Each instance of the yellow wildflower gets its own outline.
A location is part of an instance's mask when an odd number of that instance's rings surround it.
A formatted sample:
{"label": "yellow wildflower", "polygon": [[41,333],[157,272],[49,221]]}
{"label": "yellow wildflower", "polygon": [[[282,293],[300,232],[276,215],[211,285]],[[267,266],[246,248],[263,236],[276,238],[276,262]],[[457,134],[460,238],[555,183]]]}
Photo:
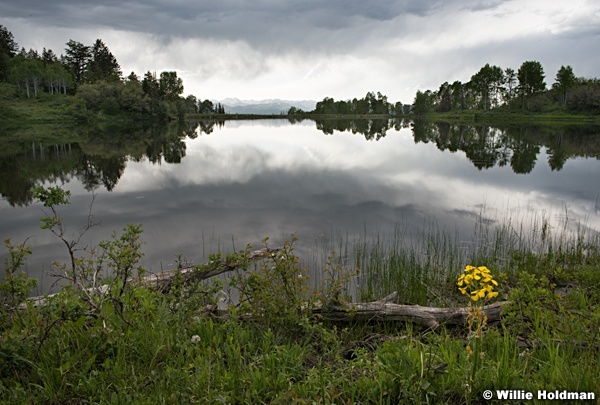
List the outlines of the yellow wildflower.
{"label": "yellow wildflower", "polygon": [[475,267],[467,264],[463,273],[457,278],[457,285],[461,294],[469,296],[472,301],[488,300],[498,296],[498,292],[494,292],[494,287],[499,285],[498,283],[493,277],[489,269],[485,266]]}

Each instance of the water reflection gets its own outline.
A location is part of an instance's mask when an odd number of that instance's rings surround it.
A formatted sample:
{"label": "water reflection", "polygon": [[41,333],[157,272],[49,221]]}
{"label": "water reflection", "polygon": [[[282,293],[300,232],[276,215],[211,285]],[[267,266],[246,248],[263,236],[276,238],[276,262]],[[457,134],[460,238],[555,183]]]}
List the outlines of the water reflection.
{"label": "water reflection", "polygon": [[19,242],[30,236],[34,252],[28,266],[34,275],[48,269],[50,261],[60,258],[61,247],[51,235],[39,229],[40,205],[31,202],[30,187],[43,183],[57,183],[73,192],[72,205],[64,213],[73,233],[84,224],[90,201],[89,191],[95,189],[94,216],[102,225],[89,234],[92,245],[129,223],[143,223],[146,256],[144,264],[151,272],[170,267],[177,253],[197,262],[218,248],[242,248],[247,242],[256,245],[268,235],[275,243],[295,231],[300,239],[299,252],[310,257],[317,243],[338,232],[352,240],[368,233],[384,232],[400,223],[408,230],[422,229],[431,225],[470,237],[476,220],[491,223],[518,211],[526,216],[542,212],[567,218],[566,223],[584,220],[589,228],[600,229],[598,208],[599,132],[567,127],[556,128],[468,126],[385,120],[330,120],[290,122],[284,119],[267,121],[198,122],[178,123],[167,127],[89,130],[69,136],[74,142],[55,145],[50,141],[25,141],[0,149],[0,190],[6,201],[0,201],[0,237]]}
{"label": "water reflection", "polygon": [[30,204],[32,200],[31,190],[35,185],[46,182],[51,183],[66,183],[73,177],[78,179],[89,192],[100,187],[112,192],[123,174],[128,161],[137,162],[147,160],[153,164],[168,163],[180,163],[186,154],[186,138],[194,139],[199,132],[211,133],[214,127],[223,125],[222,121],[206,121],[201,123],[194,122],[190,123],[181,122],[169,125],[142,127],[76,128],[74,136],[65,137],[76,140],[71,143],[55,144],[56,134],[41,134],[41,140],[31,140],[15,141],[19,136],[12,135],[0,140],[0,148],[5,152],[0,154],[0,194],[13,206],[22,206]]}
{"label": "water reflection", "polygon": [[[226,122],[213,120],[172,124],[168,126],[132,128],[115,127],[106,129],[87,130],[74,138],[84,139],[78,142],[57,144],[50,140],[14,142],[0,157],[0,193],[13,207],[26,205],[32,202],[31,190],[34,185],[45,182],[66,182],[71,177],[78,178],[88,191],[103,187],[109,191],[114,189],[125,170],[128,161],[136,162],[147,160],[153,164],[170,163],[181,163],[186,155],[186,139],[196,139],[199,134],[212,134],[215,128],[222,129]],[[600,158],[600,132],[599,127],[522,125],[503,126],[452,124],[440,122],[377,119],[316,119],[315,124],[317,129],[327,136],[337,132],[349,132],[362,135],[369,141],[378,141],[384,138],[390,130],[395,132],[411,127],[414,143],[434,143],[440,151],[463,152],[478,170],[508,166],[517,174],[531,173],[543,148],[545,150],[547,163],[552,171],[560,171],[569,159],[584,157]],[[294,125],[311,125],[312,121],[291,120]],[[235,129],[240,122],[231,121],[227,124]],[[279,125],[287,126],[286,120],[278,120]],[[247,126],[249,121],[241,121]]]}
{"label": "water reflection", "polygon": [[474,125],[439,123],[416,121],[413,127],[413,131],[415,142],[433,143],[442,151],[447,150],[454,152],[462,150],[478,169],[486,169],[495,166],[501,166],[509,165],[515,173],[526,174],[532,171],[542,148],[546,148],[547,160],[550,170],[561,170],[568,158],[585,157],[591,157],[600,158],[600,130],[597,126],[565,125],[544,126],[532,124],[492,126],[482,124]]}
{"label": "water reflection", "polygon": [[332,135],[334,131],[358,133],[364,135],[366,140],[380,140],[392,129],[398,131],[402,128],[412,127],[414,142],[434,143],[439,150],[452,152],[463,151],[478,169],[487,169],[492,167],[509,165],[515,173],[526,174],[532,171],[542,148],[546,149],[548,164],[552,170],[561,170],[568,158],[585,157],[600,158],[600,127],[589,125],[547,125],[525,124],[513,125],[457,124],[419,120],[412,122],[408,120],[384,119],[375,120],[369,119],[316,119],[316,127],[326,135]]}
{"label": "water reflection", "polygon": [[337,131],[351,131],[354,135],[358,133],[364,135],[365,139],[370,140],[379,140],[386,136],[388,130],[393,129],[397,131],[403,128],[408,128],[410,123],[407,119],[403,120],[393,119],[315,119],[317,128],[325,134],[330,135]]}

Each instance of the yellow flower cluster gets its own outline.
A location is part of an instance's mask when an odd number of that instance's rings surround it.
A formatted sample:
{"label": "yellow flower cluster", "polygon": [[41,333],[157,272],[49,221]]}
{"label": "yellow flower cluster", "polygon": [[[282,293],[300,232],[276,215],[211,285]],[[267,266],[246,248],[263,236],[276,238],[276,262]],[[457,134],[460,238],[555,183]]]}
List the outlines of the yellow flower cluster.
{"label": "yellow flower cluster", "polygon": [[470,297],[471,301],[477,301],[481,299],[488,300],[498,296],[498,292],[494,291],[494,287],[498,286],[498,282],[493,277],[488,268],[484,266],[476,267],[467,265],[463,273],[459,276],[457,284],[461,293]]}

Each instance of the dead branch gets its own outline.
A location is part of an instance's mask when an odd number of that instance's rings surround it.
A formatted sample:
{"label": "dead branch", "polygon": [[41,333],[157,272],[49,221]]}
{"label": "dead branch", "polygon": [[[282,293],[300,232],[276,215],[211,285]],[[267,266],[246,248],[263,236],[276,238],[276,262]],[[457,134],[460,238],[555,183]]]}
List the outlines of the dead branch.
{"label": "dead branch", "polygon": [[[264,248],[250,252],[239,260],[228,261],[222,260],[211,262],[198,266],[191,266],[180,269],[175,269],[157,273],[148,274],[142,277],[136,277],[126,280],[134,285],[143,286],[165,293],[169,292],[176,277],[181,277],[183,284],[188,285],[193,282],[204,280],[224,273],[236,270],[242,267],[247,263],[256,261],[267,258],[281,250],[281,248]],[[85,295],[96,294],[107,294],[109,290],[108,284],[95,287],[81,289]],[[40,306],[45,304],[48,298],[55,296],[57,294],[49,294],[49,295],[30,297],[27,301],[35,306]],[[21,304],[20,307],[25,307],[27,304]]]}

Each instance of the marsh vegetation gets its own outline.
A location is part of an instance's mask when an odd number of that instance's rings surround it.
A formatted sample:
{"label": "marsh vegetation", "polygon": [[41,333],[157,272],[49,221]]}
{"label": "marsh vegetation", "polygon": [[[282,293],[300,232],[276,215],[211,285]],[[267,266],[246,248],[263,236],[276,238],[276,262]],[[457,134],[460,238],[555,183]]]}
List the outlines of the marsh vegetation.
{"label": "marsh vegetation", "polygon": [[[31,249],[25,244],[5,244],[10,253],[1,287],[0,397],[8,403],[112,403],[116,402],[257,403],[480,403],[483,390],[509,389],[530,391],[552,389],[594,393],[600,381],[598,350],[600,263],[600,235],[583,226],[552,229],[547,218],[535,216],[528,225],[506,218],[495,226],[482,221],[476,229],[471,250],[447,233],[429,228],[421,230],[418,244],[407,245],[401,226],[391,236],[359,241],[349,261],[342,251],[331,251],[319,284],[312,284],[295,251],[296,238],[292,236],[279,251],[257,264],[241,261],[247,249],[229,254],[214,253],[206,266],[217,261],[238,262],[239,271],[226,280],[207,280],[191,284],[176,284],[166,293],[135,285],[135,277],[145,272],[140,263],[143,235],[141,226],[130,226],[76,259],[75,266],[56,264],[56,268],[72,285],[37,307],[25,299],[33,284],[20,272]],[[430,330],[404,322],[331,322],[309,311],[315,305],[325,306],[335,296],[337,304],[351,298],[353,287],[365,301],[397,289],[401,302],[425,305],[468,306],[457,285],[465,263],[473,263],[491,270],[500,296],[486,298],[509,300],[500,323],[481,325],[476,336],[467,325]],[[54,210],[47,212],[45,223],[49,229],[61,225],[66,195],[54,189],[38,195]],[[227,303],[230,315],[214,318],[210,310]],[[92,280],[101,282],[108,287],[95,293],[85,289]],[[240,292],[238,302],[223,301],[232,287]],[[340,238],[339,248],[354,244]],[[207,271],[200,264],[195,271]]]}

